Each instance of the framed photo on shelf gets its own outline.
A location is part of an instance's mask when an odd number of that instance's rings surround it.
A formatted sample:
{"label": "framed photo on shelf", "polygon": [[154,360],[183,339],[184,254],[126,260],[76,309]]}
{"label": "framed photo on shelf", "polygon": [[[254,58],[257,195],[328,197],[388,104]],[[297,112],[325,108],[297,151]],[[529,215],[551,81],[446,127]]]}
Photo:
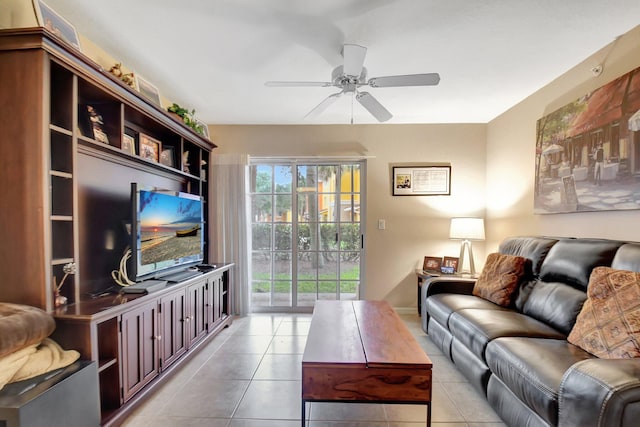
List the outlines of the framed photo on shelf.
{"label": "framed photo on shelf", "polygon": [[142,96],[158,106],[162,105],[161,104],[159,91],[157,87],[156,87],[148,81],[141,77],[137,73],[134,74],[135,84],[136,89]]}
{"label": "framed photo on shelf", "polygon": [[50,7],[41,0],[33,0],[33,3],[39,26],[46,28],[48,30],[64,41],[80,51],[81,49],[78,35],[76,29],[72,24],[57,13]]}
{"label": "framed photo on shelf", "polygon": [[174,151],[173,147],[167,147],[161,151],[160,158],[160,163],[166,166],[173,167],[175,166],[174,159]]}
{"label": "framed photo on shelf", "polygon": [[423,266],[423,270],[429,272],[438,272],[439,274],[442,264],[442,258],[440,257],[436,257],[426,256],[424,257]]}
{"label": "framed photo on shelf", "polygon": [[450,195],[451,166],[429,166],[393,167],[392,190],[393,196]]}
{"label": "framed photo on shelf", "polygon": [[209,130],[207,125],[203,122],[199,120],[196,119],[195,122],[196,120],[197,125],[201,126],[202,130],[202,135],[208,139],[210,140]]}
{"label": "framed photo on shelf", "polygon": [[[445,256],[443,260],[442,269],[446,268],[451,271],[448,273],[452,274],[456,272],[457,272],[458,268],[459,258],[455,257],[449,257]],[[444,270],[443,273],[445,272]]]}
{"label": "framed photo on shelf", "polygon": [[132,155],[136,155],[135,148],[135,138],[129,135],[125,134],[123,134],[122,139],[122,147],[121,145],[122,150]]}
{"label": "framed photo on shelf", "polygon": [[144,159],[149,160],[156,162],[159,162],[159,160],[161,149],[161,142],[147,135],[140,133],[139,138],[139,145],[140,157]]}

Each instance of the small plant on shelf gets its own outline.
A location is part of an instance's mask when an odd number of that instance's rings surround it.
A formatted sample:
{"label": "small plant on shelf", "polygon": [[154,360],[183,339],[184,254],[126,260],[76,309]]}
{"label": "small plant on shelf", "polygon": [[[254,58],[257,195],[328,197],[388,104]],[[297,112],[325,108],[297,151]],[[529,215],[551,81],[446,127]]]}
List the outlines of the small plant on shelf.
{"label": "small plant on shelf", "polygon": [[168,111],[175,114],[181,118],[185,125],[191,128],[199,134],[204,136],[204,129],[202,124],[198,122],[195,118],[195,109],[190,110],[186,109],[175,103],[167,108]]}

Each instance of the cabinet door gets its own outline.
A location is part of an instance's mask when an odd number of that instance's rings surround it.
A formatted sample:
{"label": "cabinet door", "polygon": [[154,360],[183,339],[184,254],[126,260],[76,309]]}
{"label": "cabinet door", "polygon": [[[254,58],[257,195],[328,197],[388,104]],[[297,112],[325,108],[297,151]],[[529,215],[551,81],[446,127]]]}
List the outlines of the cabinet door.
{"label": "cabinet door", "polygon": [[217,275],[212,278],[214,303],[213,314],[213,324],[217,323],[221,320],[222,316],[222,275]]}
{"label": "cabinet door", "polygon": [[122,315],[121,320],[121,330],[123,371],[123,399],[125,402],[158,375],[158,351],[157,316],[158,304],[154,301]]}
{"label": "cabinet door", "polygon": [[188,346],[190,346],[205,336],[207,332],[207,280],[202,280],[187,287],[187,317],[186,321]]}
{"label": "cabinet door", "polygon": [[164,370],[187,351],[186,322],[186,295],[184,290],[160,298],[160,311],[159,318],[161,334],[161,338],[159,342],[161,364],[160,368]]}

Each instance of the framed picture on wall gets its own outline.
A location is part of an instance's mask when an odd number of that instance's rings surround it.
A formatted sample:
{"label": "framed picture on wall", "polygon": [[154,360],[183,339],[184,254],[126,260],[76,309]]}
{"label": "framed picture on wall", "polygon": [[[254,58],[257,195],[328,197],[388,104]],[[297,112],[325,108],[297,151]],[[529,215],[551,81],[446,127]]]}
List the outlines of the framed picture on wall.
{"label": "framed picture on wall", "polygon": [[392,191],[393,196],[420,196],[443,195],[450,195],[451,166],[411,166],[403,167],[393,166]]}
{"label": "framed picture on wall", "polygon": [[147,135],[141,133],[139,136],[139,145],[140,157],[144,159],[149,160],[156,162],[159,162],[159,158],[161,150],[161,142]]}

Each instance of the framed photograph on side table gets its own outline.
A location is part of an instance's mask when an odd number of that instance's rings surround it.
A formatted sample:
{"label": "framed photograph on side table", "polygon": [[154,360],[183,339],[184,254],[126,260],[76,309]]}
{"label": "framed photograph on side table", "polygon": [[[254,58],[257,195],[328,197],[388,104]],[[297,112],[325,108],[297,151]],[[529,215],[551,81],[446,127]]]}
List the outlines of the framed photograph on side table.
{"label": "framed photograph on side table", "polygon": [[427,272],[440,273],[440,271],[442,263],[442,258],[438,257],[425,256],[424,258],[423,265],[423,270]]}
{"label": "framed photograph on side table", "polygon": [[132,155],[136,155],[135,148],[135,138],[129,135],[125,134],[123,134],[122,139],[122,147],[121,145],[122,150]]}
{"label": "framed photograph on side table", "polygon": [[443,260],[442,269],[446,268],[449,270],[446,272],[452,274],[457,272],[458,268],[459,258],[455,257],[449,257],[445,256]]}
{"label": "framed photograph on side table", "polygon": [[140,157],[144,159],[149,160],[156,162],[159,162],[159,158],[161,150],[161,142],[147,135],[140,133],[139,138],[139,145]]}

